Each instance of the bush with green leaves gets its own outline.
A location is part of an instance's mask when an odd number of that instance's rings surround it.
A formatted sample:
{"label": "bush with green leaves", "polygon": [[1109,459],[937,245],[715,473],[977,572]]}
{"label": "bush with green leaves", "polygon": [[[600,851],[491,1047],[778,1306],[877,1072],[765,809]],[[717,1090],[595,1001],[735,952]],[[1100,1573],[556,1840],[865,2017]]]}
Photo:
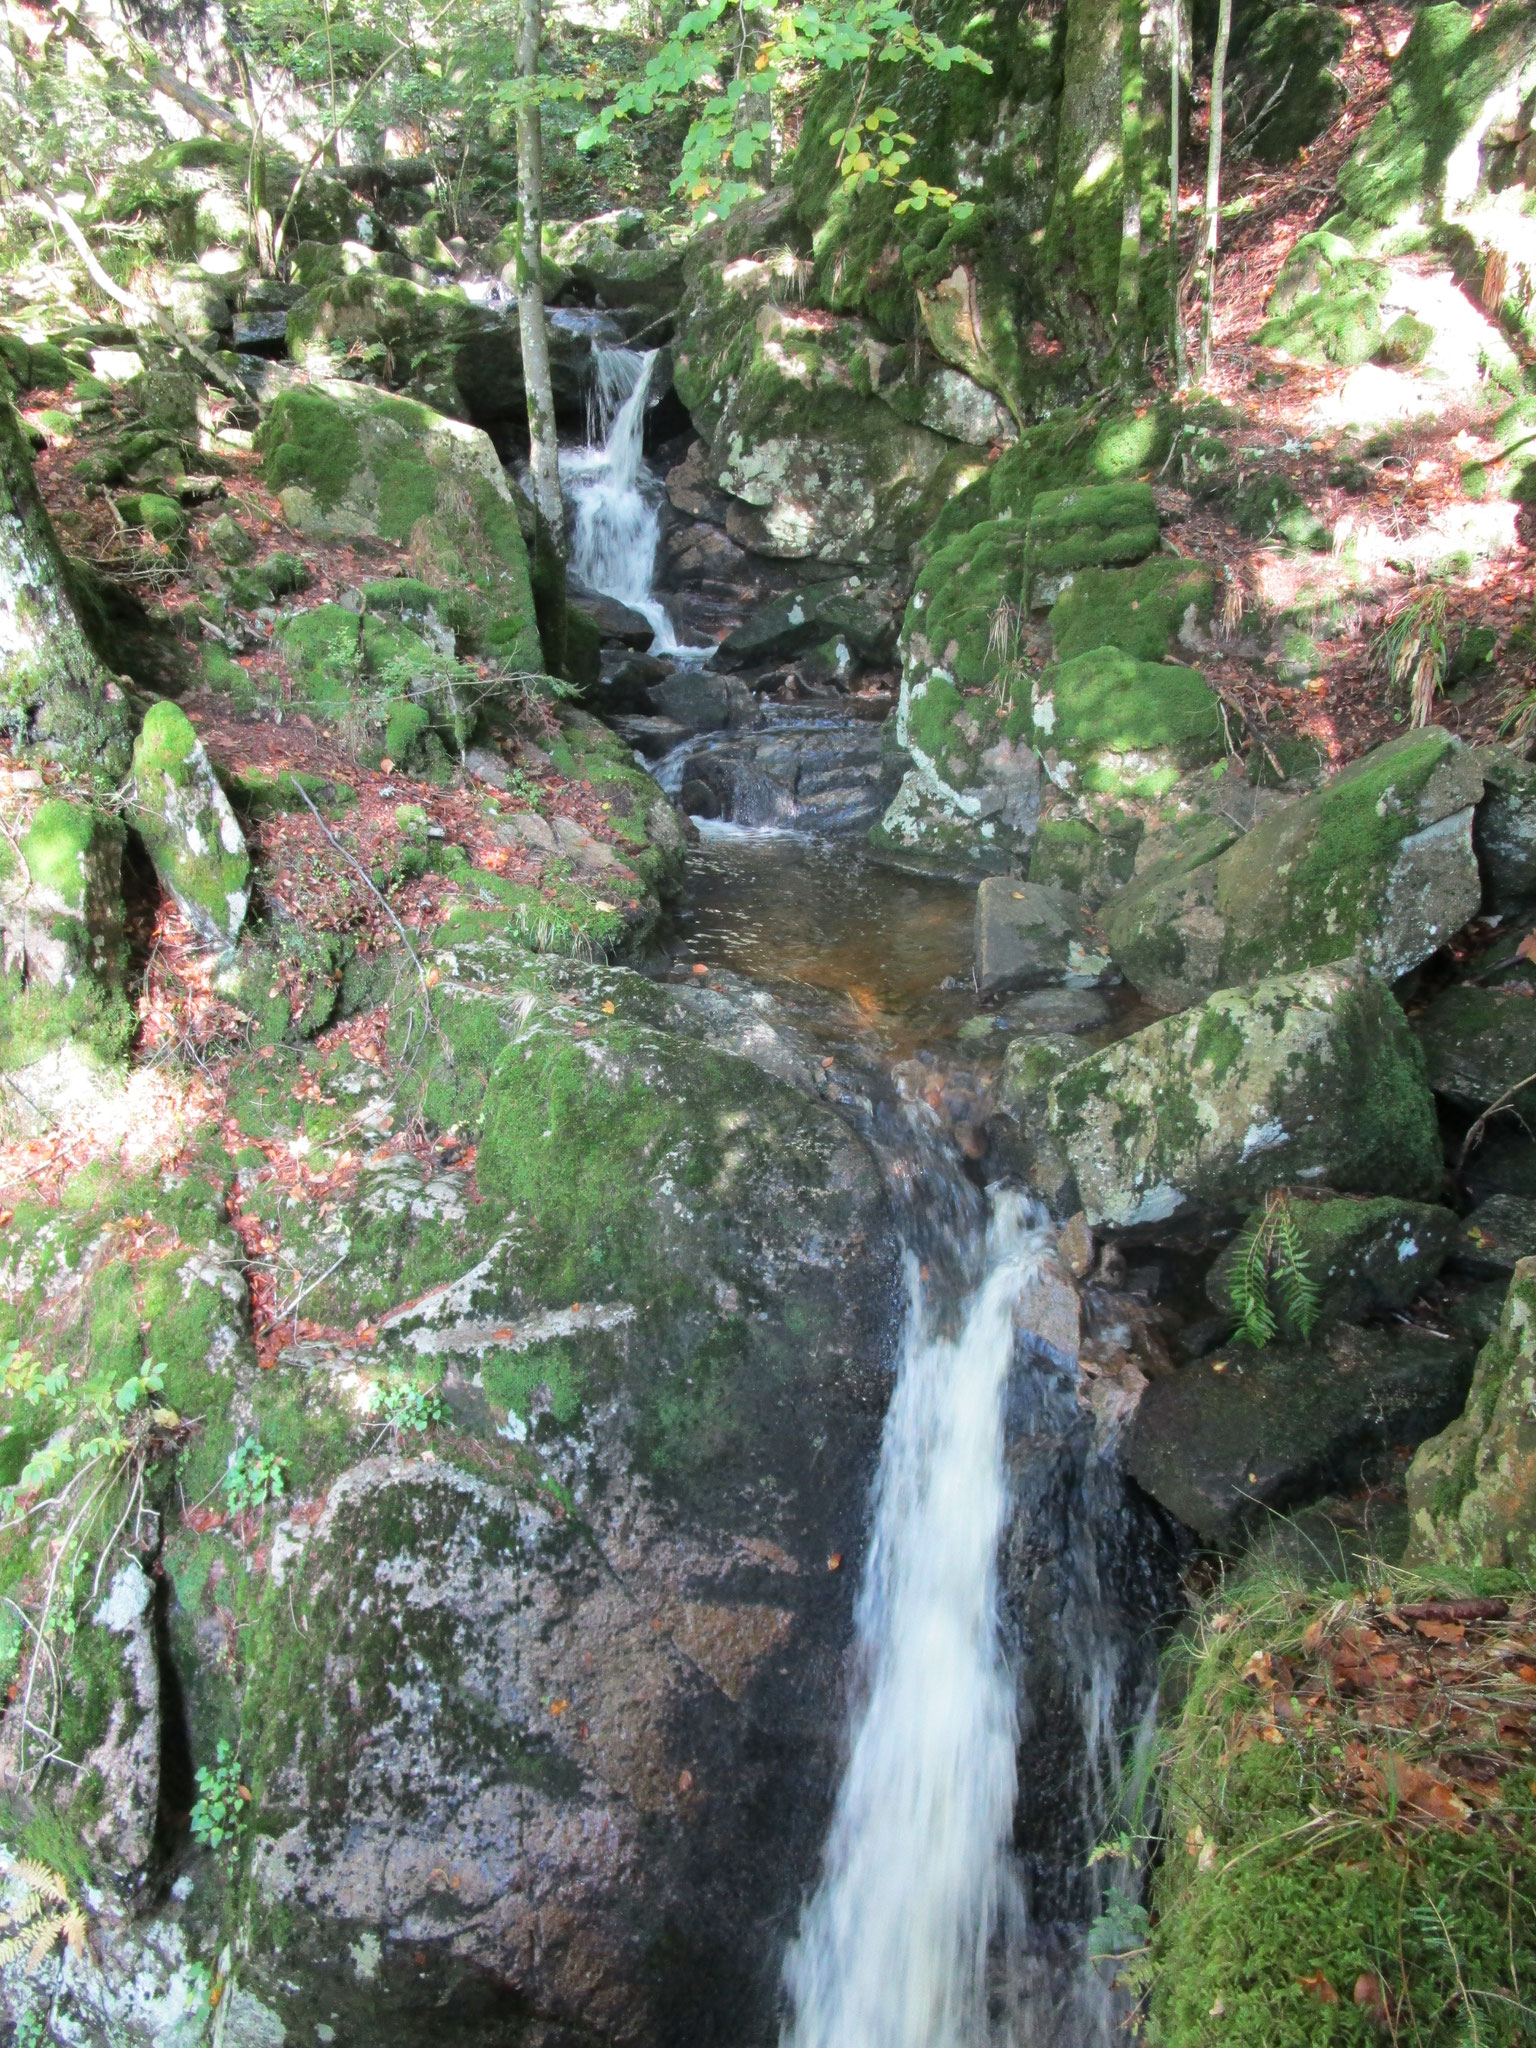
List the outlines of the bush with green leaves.
{"label": "bush with green leaves", "polygon": [[222,1848],[233,1861],[245,1826],[251,1794],[241,1780],[238,1760],[228,1740],[218,1740],[214,1765],[199,1767],[195,1775],[198,1795],[190,1817],[192,1835],[200,1845],[217,1850]]}
{"label": "bush with green leaves", "polygon": [[391,1375],[387,1380],[370,1382],[364,1393],[362,1403],[365,1414],[381,1417],[384,1424],[399,1440],[408,1432],[421,1434],[449,1420],[449,1410],[439,1391],[434,1387],[408,1377]]}
{"label": "bush with green leaves", "polygon": [[229,1510],[236,1514],[263,1507],[270,1501],[282,1498],[285,1492],[286,1460],[262,1447],[257,1437],[247,1437],[231,1455],[222,1482]]}

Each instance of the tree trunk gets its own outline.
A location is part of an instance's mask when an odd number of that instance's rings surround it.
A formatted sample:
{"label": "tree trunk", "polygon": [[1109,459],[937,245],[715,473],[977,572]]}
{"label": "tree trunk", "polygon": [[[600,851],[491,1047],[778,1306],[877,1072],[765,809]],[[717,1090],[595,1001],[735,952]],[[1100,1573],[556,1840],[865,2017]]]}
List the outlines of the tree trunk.
{"label": "tree trunk", "polygon": [[71,594],[68,567],[35,484],[27,441],[12,404],[0,400],[0,723],[17,745],[38,747],[81,769],[115,781],[126,773],[131,753],[132,721],[124,694],[88,642]]}
{"label": "tree trunk", "polygon": [[1116,331],[1118,354],[1127,371],[1135,370],[1141,351],[1141,290],[1143,174],[1143,111],[1144,68],[1142,38],[1142,0],[1122,0],[1121,43],[1121,138],[1122,228],[1116,303]]}
{"label": "tree trunk", "polygon": [[1205,241],[1202,280],[1202,304],[1200,357],[1200,378],[1208,378],[1212,369],[1214,286],[1216,256],[1219,239],[1219,207],[1226,62],[1231,28],[1232,0],[1220,0],[1217,36],[1213,60],[1210,109],[1210,132],[1205,207]]}
{"label": "tree trunk", "polygon": [[[530,440],[530,464],[536,508],[557,553],[564,557],[564,519],[558,469],[558,453],[542,275],[542,140],[540,108],[531,95],[518,103],[516,118],[518,193],[516,269],[520,336]],[[529,89],[537,76],[541,26],[541,0],[521,0],[518,51],[518,76]]]}
{"label": "tree trunk", "polygon": [[1180,217],[1180,136],[1183,45],[1182,21],[1184,0],[1173,0],[1171,29],[1172,43],[1170,86],[1170,198],[1169,243],[1171,287],[1171,336],[1177,386],[1182,390],[1189,380],[1181,300]]}

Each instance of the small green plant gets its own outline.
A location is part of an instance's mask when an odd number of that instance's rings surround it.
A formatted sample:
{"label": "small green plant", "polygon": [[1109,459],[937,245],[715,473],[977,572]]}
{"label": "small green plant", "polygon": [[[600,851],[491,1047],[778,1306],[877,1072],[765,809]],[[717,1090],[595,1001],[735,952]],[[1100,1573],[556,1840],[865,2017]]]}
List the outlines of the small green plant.
{"label": "small green plant", "polygon": [[285,1490],[286,1461],[276,1454],[263,1449],[258,1439],[251,1437],[244,1440],[231,1455],[222,1483],[230,1511],[236,1513],[264,1506],[268,1501],[282,1498]]}
{"label": "small green plant", "polygon": [[1394,687],[1409,691],[1411,725],[1420,727],[1428,725],[1447,667],[1446,590],[1433,586],[1410,599],[1382,631],[1377,640],[1377,653]]}
{"label": "small green plant", "polygon": [[393,1431],[398,1441],[408,1432],[424,1434],[432,1427],[446,1422],[450,1418],[447,1405],[436,1388],[405,1378],[370,1383],[363,1397],[364,1413],[381,1416],[386,1427]]}
{"label": "small green plant", "polygon": [[241,1781],[238,1761],[230,1744],[222,1738],[218,1741],[214,1765],[198,1767],[196,1778],[198,1796],[189,1819],[194,1839],[206,1848],[223,1849],[233,1860],[246,1822],[251,1793]]}
{"label": "small green plant", "polygon": [[1304,1339],[1311,1334],[1319,1312],[1319,1289],[1308,1271],[1308,1256],[1298,1234],[1289,1200],[1283,1190],[1270,1194],[1264,1210],[1239,1240],[1229,1288],[1230,1305],[1238,1319],[1237,1340],[1262,1348],[1276,1337],[1278,1324],[1273,1298],[1278,1298],[1287,1321]]}

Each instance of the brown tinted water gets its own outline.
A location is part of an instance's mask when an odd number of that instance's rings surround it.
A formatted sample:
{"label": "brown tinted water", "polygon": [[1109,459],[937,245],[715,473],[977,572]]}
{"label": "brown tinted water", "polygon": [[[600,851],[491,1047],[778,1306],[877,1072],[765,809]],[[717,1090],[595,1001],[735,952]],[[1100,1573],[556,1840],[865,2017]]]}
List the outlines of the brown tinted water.
{"label": "brown tinted water", "polygon": [[[800,1009],[820,1011],[827,1027],[849,1029],[890,1056],[900,1057],[949,1037],[976,1008],[972,985],[975,889],[962,882],[916,875],[878,860],[856,842],[705,824],[703,843],[689,851],[689,894],[674,923],[677,953],[778,988]],[[962,985],[945,991],[946,980]]]}

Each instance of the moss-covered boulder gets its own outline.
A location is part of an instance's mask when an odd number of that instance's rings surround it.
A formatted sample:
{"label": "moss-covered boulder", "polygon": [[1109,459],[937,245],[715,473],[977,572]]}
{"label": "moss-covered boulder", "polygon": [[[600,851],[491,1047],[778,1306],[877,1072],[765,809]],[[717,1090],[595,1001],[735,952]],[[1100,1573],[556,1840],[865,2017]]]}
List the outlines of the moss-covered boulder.
{"label": "moss-covered boulder", "polygon": [[1515,1268],[1498,1330],[1478,1357],[1464,1412],[1438,1435],[1421,1445],[1408,1472],[1409,1562],[1531,1569],[1536,1566],[1536,1259],[1525,1258]]}
{"label": "moss-covered boulder", "polygon": [[201,943],[227,950],[236,943],[249,905],[250,860],[244,836],[193,726],[179,706],[164,700],[150,709],[133,752],[134,822],[164,885],[172,892]]}
{"label": "moss-covered boulder", "polygon": [[1278,5],[1268,12],[1256,31],[1242,42],[1235,83],[1244,105],[1257,117],[1244,131],[1244,144],[1260,162],[1270,165],[1285,164],[1324,132],[1345,102],[1345,90],[1335,68],[1349,44],[1349,24],[1337,9],[1300,0],[1300,4]]}
{"label": "moss-covered boulder", "polygon": [[287,338],[290,355],[318,378],[346,374],[348,364],[360,361],[390,385],[411,391],[439,410],[481,422],[518,419],[525,404],[520,355],[515,329],[456,290],[432,289],[375,271],[359,271],[316,286],[288,310]]}
{"label": "moss-covered boulder", "polygon": [[1142,820],[1128,811],[1109,809],[1094,823],[1078,818],[1052,816],[1041,821],[1031,849],[1028,877],[1032,883],[1059,886],[1080,899],[1086,908],[1096,908],[1104,898],[1129,881],[1134,873],[1138,848],[1145,828]]}
{"label": "moss-covered boulder", "polygon": [[1028,514],[1026,571],[1029,581],[1028,602],[1033,609],[1049,607],[1080,569],[1141,561],[1158,546],[1158,518],[1149,485],[1137,481],[1042,491],[1034,497]]}
{"label": "moss-covered boulder", "polygon": [[509,484],[487,435],[416,403],[343,384],[296,389],[276,399],[258,437],[266,480],[280,495],[290,525],[323,536],[380,535],[408,544],[417,579],[449,593],[469,593],[482,609],[477,644],[512,668],[537,673],[544,669],[533,604],[527,551]]}
{"label": "moss-covered boulder", "polygon": [[1225,748],[1219,701],[1196,670],[1174,664],[1140,661],[1114,647],[1104,647],[1063,662],[1030,681],[1024,734],[1038,749],[1050,779],[1063,789],[1122,795],[1157,795],[1169,788],[1183,771],[1221,758]]}
{"label": "moss-covered boulder", "polygon": [[1355,970],[1322,968],[1216,994],[1197,1009],[1151,1026],[1063,1072],[1049,1088],[1047,1127],[1070,1161],[1089,1221],[1124,1225],[1161,1223],[1192,1208],[1244,1204],[1278,1184],[1315,1181],[1352,1192],[1427,1196],[1438,1187],[1441,1171],[1439,1139],[1421,1052],[1399,1007],[1379,980]]}
{"label": "moss-covered boulder", "polygon": [[1475,755],[1442,729],[1429,728],[1386,744],[1223,849],[1213,839],[1191,848],[1187,856],[1151,866],[1112,904],[1107,926],[1110,949],[1133,983],[1162,1008],[1178,1009],[1212,991],[1272,974],[1357,956],[1380,974],[1395,978],[1428,957],[1477,911],[1482,888],[1472,847],[1473,808],[1483,787]]}
{"label": "moss-covered boulder", "polygon": [[1464,1400],[1473,1362],[1470,1343],[1409,1331],[1392,1332],[1341,1325],[1313,1345],[1273,1345],[1257,1352],[1231,1345],[1218,1361],[1202,1360],[1150,1383],[1123,1439],[1122,1462],[1144,1490],[1209,1544],[1230,1545],[1276,1510],[1305,1504],[1333,1492],[1348,1492],[1390,1470],[1394,1451],[1423,1442]]}
{"label": "moss-covered boulder", "polygon": [[1053,648],[1059,661],[1106,647],[1116,648],[1142,662],[1163,662],[1186,619],[1198,624],[1209,619],[1214,593],[1213,574],[1201,564],[1160,556],[1128,569],[1089,567],[1078,570],[1051,606],[1050,621]]}
{"label": "moss-covered boulder", "polygon": [[[1292,1199],[1286,1207],[1304,1270],[1313,1291],[1312,1307],[1316,1320],[1358,1319],[1373,1311],[1406,1309],[1444,1265],[1458,1226],[1452,1211],[1439,1206],[1385,1196],[1373,1198],[1332,1197],[1317,1201]],[[1258,1210],[1212,1266],[1205,1282],[1207,1297],[1220,1312],[1239,1313],[1233,1294],[1240,1267],[1248,1258],[1252,1230],[1264,1220]],[[1270,1274],[1260,1283],[1282,1339],[1297,1340],[1307,1334],[1296,1327],[1284,1287]]]}
{"label": "moss-covered boulder", "polygon": [[[40,804],[16,845],[0,839],[0,1069],[25,1070],[60,1046],[73,1047],[87,1063],[120,1061],[132,1039],[137,1020],[123,990],[126,955],[122,868],[125,834],[117,817],[82,803],[51,797]],[[24,1124],[43,1113],[44,1088],[25,1089],[13,1104],[8,1090],[0,1102],[0,1122],[15,1108]]]}
{"label": "moss-covered boulder", "polygon": [[1380,350],[1383,334],[1379,304],[1391,281],[1385,264],[1358,255],[1353,244],[1345,237],[1324,229],[1302,238],[1281,270],[1271,294],[1266,322],[1255,332],[1255,342],[1305,362],[1350,367],[1369,361]]}

